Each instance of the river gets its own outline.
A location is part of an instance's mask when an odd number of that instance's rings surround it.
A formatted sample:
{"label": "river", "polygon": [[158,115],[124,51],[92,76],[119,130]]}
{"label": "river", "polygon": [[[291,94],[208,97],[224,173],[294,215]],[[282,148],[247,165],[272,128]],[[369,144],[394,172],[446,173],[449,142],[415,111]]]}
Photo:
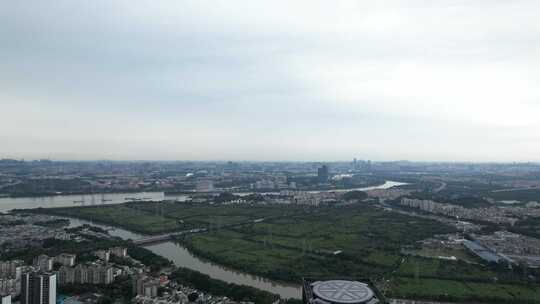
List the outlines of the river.
{"label": "river", "polygon": [[[311,190],[306,192],[314,194],[324,192],[338,192],[361,191],[366,191],[378,189],[387,189],[398,186],[407,185],[408,183],[397,182],[393,181],[385,181],[385,183],[380,185],[372,186],[357,188],[342,189],[320,190]],[[255,194],[267,195],[268,194],[273,195],[277,195],[281,192],[236,192],[235,195],[244,196]]]}
{"label": "river", "polygon": [[[189,195],[182,194],[176,195],[165,195],[164,192],[139,192],[137,193],[117,193],[97,194],[75,195],[64,195],[37,197],[18,197],[14,198],[8,197],[4,197],[0,198],[0,212],[6,212],[13,209],[29,209],[42,207],[43,208],[65,207],[84,206],[92,206],[124,203],[133,199],[138,200],[150,200],[155,201],[168,200],[185,201],[189,199]],[[309,191],[311,193],[330,192],[343,192],[356,190],[365,191],[376,189],[386,189],[407,184],[405,183],[391,181],[387,181],[381,185],[361,188],[349,189]],[[245,193],[235,193],[239,195],[247,195],[252,193],[243,192]],[[268,192],[263,194],[280,194],[277,192]]]}
{"label": "river", "polygon": [[[170,241],[162,243],[145,246],[144,247],[159,255],[171,260],[176,266],[188,268],[208,275],[213,278],[240,285],[246,285],[280,295],[283,298],[301,298],[301,289],[299,286],[277,283],[267,279],[234,270],[197,257],[190,253],[187,249],[176,243]],[[87,224],[99,227],[108,230],[110,235],[116,236],[125,239],[139,239],[144,237],[144,235],[136,233],[123,229],[75,218],[68,218],[70,221],[70,228]]]}
{"label": "river", "polygon": [[[301,287],[279,283],[260,277],[237,271],[211,262],[207,260],[196,257],[179,244],[171,242],[162,243],[146,246],[149,250],[174,262],[177,266],[191,269],[208,275],[213,278],[232,283],[250,286],[280,295],[283,298],[301,298]],[[188,199],[188,195],[179,195],[165,196],[163,192],[142,192],[140,193],[122,193],[83,195],[72,195],[41,197],[21,198],[0,198],[0,212],[6,212],[13,209],[68,207],[83,205],[88,205],[121,204],[132,198],[157,201],[168,199],[183,201]],[[126,239],[138,239],[144,237],[144,235],[118,228],[74,218],[70,218],[70,227],[88,224],[107,229],[111,235]],[[383,185],[362,188],[342,190],[332,190],[342,192],[355,190],[366,191],[376,189],[385,189],[406,184],[401,182],[386,181]]]}
{"label": "river", "polygon": [[37,197],[18,197],[14,198],[8,197],[4,197],[0,198],[0,212],[6,212],[13,209],[29,209],[41,207],[44,208],[67,207],[82,206],[92,206],[124,203],[131,200],[145,200],[160,201],[165,199],[183,201],[187,200],[190,197],[186,195],[165,195],[164,192],[139,192],[137,193],[115,193],[97,194],[75,195],[64,195]]}

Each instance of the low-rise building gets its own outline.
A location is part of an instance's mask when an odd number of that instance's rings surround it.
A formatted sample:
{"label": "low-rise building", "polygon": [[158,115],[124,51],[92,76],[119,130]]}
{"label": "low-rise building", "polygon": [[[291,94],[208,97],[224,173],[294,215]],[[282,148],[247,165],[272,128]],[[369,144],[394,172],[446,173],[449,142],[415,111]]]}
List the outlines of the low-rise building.
{"label": "low-rise building", "polygon": [[97,250],[99,251],[95,251],[94,253],[97,257],[105,262],[108,262],[110,258],[110,251],[108,250]]}
{"label": "low-rise building", "polygon": [[110,254],[111,254],[118,257],[126,257],[127,255],[127,248],[123,247],[112,247],[114,248],[110,248]]}
{"label": "low-rise building", "polygon": [[39,268],[41,270],[39,271],[47,272],[52,270],[53,268],[53,258],[50,257],[46,255],[39,255],[38,257],[34,258],[33,264],[34,266]]}

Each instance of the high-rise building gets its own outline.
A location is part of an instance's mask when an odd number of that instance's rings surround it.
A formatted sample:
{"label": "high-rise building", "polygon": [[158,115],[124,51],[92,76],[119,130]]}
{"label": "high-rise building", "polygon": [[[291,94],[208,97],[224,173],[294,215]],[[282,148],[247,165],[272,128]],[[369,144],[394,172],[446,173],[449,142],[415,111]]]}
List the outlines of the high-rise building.
{"label": "high-rise building", "polygon": [[[76,282],[82,284],[88,283],[88,273],[87,269],[84,265],[80,264],[74,268],[74,282]],[[60,281],[63,282],[63,280]]]}
{"label": "high-rise building", "polygon": [[80,264],[73,268],[71,267],[62,266],[59,270],[58,275],[58,281],[60,286],[63,286],[67,284],[111,284],[114,280],[113,268],[109,266],[96,264],[88,266]]}
{"label": "high-rise building", "polygon": [[135,295],[139,295],[147,297],[156,297],[157,295],[157,291],[160,284],[160,283],[159,279],[152,278],[145,275],[141,275],[137,277],[136,277],[133,282],[133,292]]}
{"label": "high-rise building", "polygon": [[21,282],[21,299],[20,297],[21,304],[56,304],[56,275],[49,273],[42,273],[30,272],[22,275]]}
{"label": "high-rise building", "polygon": [[63,286],[67,284],[71,284],[75,282],[75,269],[70,267],[64,266],[63,266],[59,269],[58,274],[58,282],[59,286]]}
{"label": "high-rise building", "polygon": [[321,166],[323,167],[318,168],[317,173],[318,178],[319,182],[327,182],[329,178],[329,167],[326,165]]}
{"label": "high-rise building", "polygon": [[19,279],[11,278],[2,278],[4,279],[0,279],[0,295],[11,295],[15,296],[19,294],[20,292],[20,277]]}
{"label": "high-rise building", "polygon": [[23,264],[24,266],[24,262],[20,260],[14,260],[10,261],[0,262],[0,279],[4,278],[7,279],[14,279],[19,280],[21,275],[22,269]]}
{"label": "high-rise building", "polygon": [[94,265],[89,267],[88,268],[88,282],[92,284],[109,284],[113,282],[113,271],[112,267],[98,265]]}

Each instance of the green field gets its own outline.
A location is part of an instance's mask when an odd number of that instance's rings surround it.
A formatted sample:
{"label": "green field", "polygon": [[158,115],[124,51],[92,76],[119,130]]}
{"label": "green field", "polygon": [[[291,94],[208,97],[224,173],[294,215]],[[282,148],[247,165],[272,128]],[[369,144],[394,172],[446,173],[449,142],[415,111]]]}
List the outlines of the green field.
{"label": "green field", "polygon": [[456,302],[472,302],[495,303],[540,303],[540,286],[536,285],[521,285],[507,284],[481,283],[466,281],[427,279],[401,278],[397,278],[391,283],[390,292],[394,297],[416,299],[426,299]]}
{"label": "green field", "polygon": [[500,191],[496,192],[488,192],[487,196],[496,200],[515,200],[524,202],[535,201],[540,201],[540,189],[523,189],[521,190]]}
{"label": "green field", "polygon": [[34,212],[51,214],[74,217],[117,226],[133,231],[145,234],[159,234],[169,232],[187,230],[195,228],[207,228],[212,230],[231,225],[248,222],[263,217],[270,218],[274,217],[287,216],[303,210],[298,208],[281,208],[261,206],[252,206],[248,208],[239,206],[228,206],[201,204],[158,203],[152,202],[136,202],[117,205],[111,205],[55,208],[27,210],[24,212]]}
{"label": "green field", "polygon": [[[197,254],[232,267],[278,280],[287,281],[298,281],[303,276],[351,276],[380,278],[394,269],[401,259],[400,250],[402,246],[414,243],[435,233],[452,232],[452,228],[429,221],[392,213],[388,213],[372,207],[351,207],[347,209],[329,208],[314,209],[284,217],[275,218],[258,224],[225,229],[206,234],[196,235],[181,240],[188,248]],[[342,251],[335,256],[334,251]]]}
{"label": "green field", "polygon": [[[159,233],[202,227],[211,229],[208,233],[185,236],[178,240],[196,255],[207,258],[217,263],[250,273],[281,281],[297,283],[303,276],[322,277],[368,277],[378,283],[388,296],[421,299],[443,299],[447,301],[476,301],[480,295],[485,303],[540,303],[540,292],[537,285],[528,286],[522,283],[522,277],[511,272],[490,270],[481,265],[474,265],[460,261],[451,261],[402,255],[401,251],[405,245],[410,250],[422,250],[416,242],[438,234],[454,232],[453,228],[431,220],[389,212],[367,205],[353,205],[342,208],[306,208],[294,206],[231,206],[202,204],[137,202],[120,205],[48,209],[34,211],[72,216],[106,223],[145,233]],[[264,218],[263,222],[253,223],[254,219]]]}
{"label": "green field", "polygon": [[83,219],[122,227],[132,231],[148,234],[155,234],[165,232],[174,231],[180,229],[181,227],[176,220],[170,218],[158,216],[148,212],[135,209],[126,204],[118,205],[83,207],[58,208],[27,210],[24,212],[40,212],[50,214],[74,217]]}
{"label": "green field", "polygon": [[473,264],[477,264],[482,263],[482,260],[475,256],[471,254],[468,250],[464,248],[423,248],[415,250],[410,251],[411,256],[412,255],[430,258],[447,257],[454,256],[459,260]]}

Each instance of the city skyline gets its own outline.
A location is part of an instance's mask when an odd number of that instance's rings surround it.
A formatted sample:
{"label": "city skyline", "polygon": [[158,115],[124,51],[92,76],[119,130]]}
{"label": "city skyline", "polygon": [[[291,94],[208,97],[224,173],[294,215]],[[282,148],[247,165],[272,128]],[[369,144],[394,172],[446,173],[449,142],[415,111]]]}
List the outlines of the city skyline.
{"label": "city skyline", "polygon": [[66,160],[179,160],[320,161],[350,160],[354,157],[375,160],[518,162],[540,162],[540,54],[540,26],[536,19],[540,4],[532,0],[508,1],[384,1],[373,4],[350,1],[274,1],[268,6],[261,2],[165,1],[160,3],[117,1],[74,2],[70,1],[37,1],[30,6],[17,3],[6,3],[0,13],[0,107],[2,115],[0,126],[1,157]]}

